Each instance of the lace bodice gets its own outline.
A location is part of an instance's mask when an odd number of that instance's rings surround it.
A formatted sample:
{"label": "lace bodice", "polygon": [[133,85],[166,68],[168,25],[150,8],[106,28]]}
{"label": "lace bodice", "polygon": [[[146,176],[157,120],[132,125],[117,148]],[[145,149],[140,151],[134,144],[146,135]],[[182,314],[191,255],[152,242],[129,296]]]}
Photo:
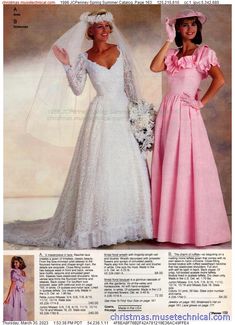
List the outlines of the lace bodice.
{"label": "lace bodice", "polygon": [[79,54],[75,67],[65,66],[69,84],[74,94],[81,95],[88,75],[97,92],[97,96],[91,101],[83,120],[66,180],[55,212],[52,218],[25,222],[18,222],[5,225],[4,237],[6,241],[10,242],[40,246],[57,247],[72,249],[80,249],[120,243],[129,240],[140,240],[144,238],[152,238],[152,228],[149,183],[149,178],[146,163],[141,154],[137,143],[132,133],[129,120],[128,101],[136,96],[132,72],[128,61],[121,51],[119,56],[112,67],[108,69],[88,60],[86,53]]}
{"label": "lace bodice", "polygon": [[110,69],[96,63],[88,59],[88,56],[86,52],[78,55],[77,61],[74,67],[65,65],[66,72],[70,86],[75,95],[80,95],[84,88],[88,72],[88,74],[93,85],[97,92],[97,96],[107,96],[112,97],[118,96],[120,99],[120,96],[127,96],[131,100],[136,100],[137,96],[134,82],[134,78],[131,69],[131,67],[125,55],[120,51],[120,53],[116,61]]}

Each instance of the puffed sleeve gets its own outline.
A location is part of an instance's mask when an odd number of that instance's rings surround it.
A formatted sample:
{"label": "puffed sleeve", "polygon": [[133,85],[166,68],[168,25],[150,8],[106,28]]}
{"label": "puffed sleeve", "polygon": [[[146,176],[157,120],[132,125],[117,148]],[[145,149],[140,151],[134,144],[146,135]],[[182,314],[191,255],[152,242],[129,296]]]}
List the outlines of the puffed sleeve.
{"label": "puffed sleeve", "polygon": [[198,69],[202,74],[204,79],[205,78],[208,76],[208,73],[212,66],[216,66],[220,67],[220,65],[216,54],[215,51],[210,48],[206,45],[204,46],[203,46],[197,58],[197,65]]}
{"label": "puffed sleeve", "polygon": [[135,82],[133,73],[129,62],[127,57],[123,54],[124,64],[124,89],[127,96],[129,100],[133,101],[137,101],[138,99]]}
{"label": "puffed sleeve", "polygon": [[15,270],[13,268],[11,271],[11,281],[16,282],[16,281],[25,282],[26,279],[26,275],[20,274]]}
{"label": "puffed sleeve", "polygon": [[174,59],[176,50],[174,49],[169,49],[167,52],[167,53],[164,60],[165,66],[165,71],[168,73],[173,74],[175,71],[177,67],[177,65]]}
{"label": "puffed sleeve", "polygon": [[84,88],[86,81],[87,76],[86,65],[86,60],[84,56],[85,55],[81,53],[78,57],[77,61],[74,67],[69,65],[64,65],[64,69],[65,69],[69,84],[74,94],[78,96],[81,94]]}
{"label": "puffed sleeve", "polygon": [[11,271],[11,280],[15,282],[16,281],[20,280],[20,276],[13,268]]}

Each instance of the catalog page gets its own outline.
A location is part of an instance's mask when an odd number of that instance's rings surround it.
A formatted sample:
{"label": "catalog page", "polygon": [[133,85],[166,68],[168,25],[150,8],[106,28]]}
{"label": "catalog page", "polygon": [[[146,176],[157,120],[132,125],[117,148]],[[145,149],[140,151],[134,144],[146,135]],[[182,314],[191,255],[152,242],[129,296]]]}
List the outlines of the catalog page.
{"label": "catalog page", "polygon": [[2,316],[3,324],[66,325],[116,324],[123,325],[182,325],[205,322],[232,322],[232,248],[231,169],[232,41],[232,1],[63,1],[2,1],[3,43],[3,167]]}

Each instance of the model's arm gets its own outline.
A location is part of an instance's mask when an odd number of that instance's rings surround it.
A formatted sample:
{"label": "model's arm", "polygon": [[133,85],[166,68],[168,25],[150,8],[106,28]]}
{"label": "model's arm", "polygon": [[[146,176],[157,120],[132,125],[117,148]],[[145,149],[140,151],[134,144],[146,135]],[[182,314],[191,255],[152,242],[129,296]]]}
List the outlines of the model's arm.
{"label": "model's arm", "polygon": [[64,66],[69,83],[70,86],[74,94],[78,96],[82,93],[85,86],[87,75],[85,65],[85,60],[82,54],[79,55],[76,63],[74,67],[72,65],[71,67],[69,56],[66,50],[65,49],[61,49],[54,45],[53,50],[53,51],[56,57]]}
{"label": "model's arm", "polygon": [[136,88],[137,86],[134,77],[132,69],[127,57],[123,53],[124,61],[124,89],[127,96],[129,100],[134,101],[138,101],[137,89]]}
{"label": "model's arm", "polygon": [[166,41],[165,43],[160,50],[153,59],[150,66],[151,71],[156,72],[160,72],[164,70],[165,70],[165,65],[164,61],[168,50],[169,50],[171,43],[170,41]]}
{"label": "model's arm", "polygon": [[212,77],[212,81],[208,89],[202,98],[201,101],[203,105],[207,104],[215,95],[218,91],[224,84],[225,82],[223,74],[221,70],[218,66],[212,66],[208,72],[211,77]]}
{"label": "model's arm", "polygon": [[172,42],[174,41],[176,33],[174,24],[173,26],[169,24],[169,20],[167,17],[165,24],[165,26],[168,37],[167,41],[164,44],[160,50],[156,55],[152,61],[150,67],[151,71],[156,72],[160,72],[164,70],[165,70],[165,65],[164,61],[167,53],[169,49]]}
{"label": "model's arm", "polygon": [[25,283],[26,275],[25,271],[22,271],[22,276],[23,274],[24,279],[23,283],[22,288],[25,288]]}
{"label": "model's arm", "polygon": [[224,84],[224,77],[222,72],[218,66],[211,66],[210,71],[209,69],[208,73],[212,78],[213,79],[208,89],[200,101],[198,98],[193,98],[189,95],[185,93],[182,95],[181,100],[192,107],[197,110],[199,110],[207,104],[215,95],[218,91]]}
{"label": "model's arm", "polygon": [[15,286],[15,281],[11,281],[11,284],[6,298],[4,302],[4,304],[8,304],[9,302],[9,298],[11,294],[12,290],[14,290]]}

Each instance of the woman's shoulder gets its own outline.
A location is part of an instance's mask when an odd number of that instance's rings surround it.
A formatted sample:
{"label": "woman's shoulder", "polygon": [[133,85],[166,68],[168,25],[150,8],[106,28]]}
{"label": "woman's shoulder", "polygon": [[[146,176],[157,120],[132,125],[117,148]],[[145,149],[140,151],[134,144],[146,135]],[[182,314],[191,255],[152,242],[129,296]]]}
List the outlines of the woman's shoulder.
{"label": "woman's shoulder", "polygon": [[[206,44],[202,44],[201,46],[200,44],[194,54],[205,54],[203,55],[208,54],[214,52],[216,52]],[[166,54],[166,57],[170,57],[176,54],[180,51],[180,48],[172,48],[168,49],[168,50]]]}
{"label": "woman's shoulder", "polygon": [[18,274],[17,269],[12,268],[10,272],[10,276],[12,280],[16,280],[19,276],[19,272]]}
{"label": "woman's shoulder", "polygon": [[[109,43],[106,45],[108,45],[106,50],[105,51],[105,52],[118,50],[119,48],[117,44],[113,44]],[[95,53],[95,51],[93,47],[89,49],[84,52],[83,53],[83,54],[88,55],[94,55]]]}
{"label": "woman's shoulder", "polygon": [[12,268],[10,272],[12,276],[13,275],[19,275],[26,276],[26,275],[25,271],[20,269],[16,269]]}
{"label": "woman's shoulder", "polygon": [[203,62],[211,62],[218,61],[217,56],[215,51],[206,44],[199,46],[196,54],[196,62],[198,63],[202,61]]}
{"label": "woman's shoulder", "polygon": [[117,57],[121,52],[121,51],[120,47],[116,44],[108,44],[110,45],[108,49],[108,52],[111,53],[109,54],[114,56]]}
{"label": "woman's shoulder", "polygon": [[175,69],[177,65],[176,54],[178,51],[179,50],[175,48],[171,48],[169,49],[168,49],[167,53],[166,53],[164,62],[166,66],[166,71],[173,74],[175,71]]}
{"label": "woman's shoulder", "polygon": [[166,54],[166,57],[171,57],[171,56],[176,54],[179,50],[178,48],[172,48],[168,49],[168,50]]}
{"label": "woman's shoulder", "polygon": [[220,63],[219,62],[215,51],[208,46],[209,45],[204,44],[199,47],[195,60],[195,64],[196,64],[198,70],[203,74],[203,78],[206,78],[208,75],[209,71],[211,68],[211,66],[216,66],[220,67]]}
{"label": "woman's shoulder", "polygon": [[199,56],[206,58],[204,57],[208,56],[212,54],[215,54],[215,51],[206,44],[203,44],[199,46],[197,51],[198,55],[201,55]]}
{"label": "woman's shoulder", "polygon": [[84,67],[86,69],[87,64],[87,60],[88,56],[87,52],[82,52],[78,54],[76,61],[76,66],[77,64],[80,68],[81,66]]}
{"label": "woman's shoulder", "polygon": [[80,60],[82,60],[86,58],[87,58],[88,54],[86,51],[84,52],[79,53],[77,58]]}
{"label": "woman's shoulder", "polygon": [[110,43],[107,45],[109,45],[109,49],[113,49],[116,48],[117,50],[118,46],[119,45]]}

